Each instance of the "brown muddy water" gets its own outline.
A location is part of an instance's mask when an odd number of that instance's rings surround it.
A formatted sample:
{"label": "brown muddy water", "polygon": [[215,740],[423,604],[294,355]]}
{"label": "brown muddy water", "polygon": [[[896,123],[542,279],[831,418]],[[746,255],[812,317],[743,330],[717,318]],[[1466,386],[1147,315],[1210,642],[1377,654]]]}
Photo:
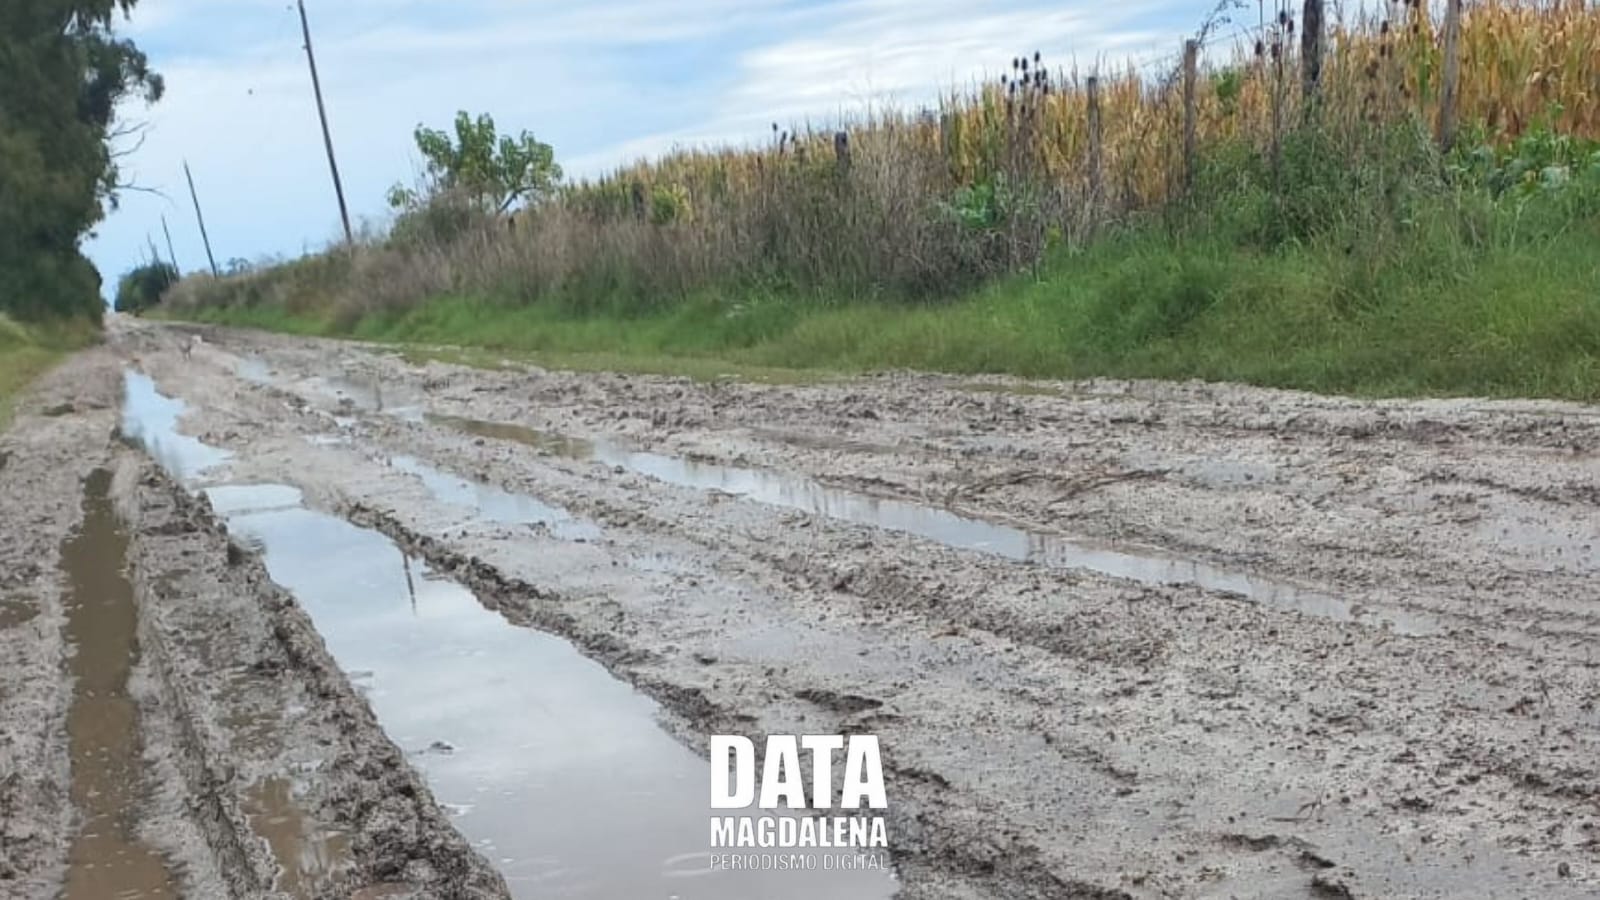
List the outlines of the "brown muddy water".
{"label": "brown muddy water", "polygon": [[[335,659],[368,701],[391,740],[407,754],[462,833],[500,870],[516,897],[657,898],[664,900],[799,900],[823,895],[840,900],[889,898],[899,885],[892,874],[880,871],[742,871],[710,868],[710,764],[661,729],[658,705],[556,636],[515,626],[481,604],[472,592],[407,555],[382,534],[303,507],[300,490],[286,485],[220,485],[204,491],[233,534],[260,550],[272,579],[292,592],[311,618]],[[293,813],[292,781],[268,780],[251,793],[250,821],[288,871],[337,865],[344,846],[339,835],[307,835]],[[148,378],[130,374],[124,431],[163,453],[153,455],[178,478],[215,463],[217,450],[174,440],[182,403],[160,395]],[[489,516],[587,533],[593,527],[554,507],[490,493],[413,460],[411,464],[438,489]],[[290,873],[279,887],[294,888],[298,876]]]}
{"label": "brown muddy water", "polygon": [[163,857],[139,839],[135,832],[144,795],[137,705],[128,692],[128,677],[139,655],[133,589],[122,571],[129,539],[118,525],[109,496],[111,474],[102,468],[86,479],[82,527],[62,545],[61,568],[68,584],[66,636],[71,645],[70,670],[75,680],[68,724],[72,776],[70,794],[82,822],[71,845],[63,900],[153,900],[177,896],[174,879]]}
{"label": "brown muddy water", "polygon": [[245,793],[243,806],[250,829],[266,842],[281,870],[274,888],[296,898],[322,897],[334,885],[337,875],[348,867],[350,858],[350,840],[344,832],[315,829],[304,814],[296,796],[294,781],[291,777],[277,776],[261,780]]}
{"label": "brown muddy water", "polygon": [[19,626],[28,623],[37,616],[37,610],[32,603],[17,599],[0,599],[0,630]]}
{"label": "brown muddy water", "polygon": [[983,521],[931,506],[827,486],[809,478],[782,472],[702,462],[630,449],[605,441],[587,441],[510,424],[443,416],[428,416],[429,420],[476,436],[515,441],[561,456],[617,466],[669,484],[703,490],[715,490],[767,504],[916,536],[952,547],[1060,569],[1080,569],[1154,585],[1190,584],[1212,592],[1229,594],[1337,621],[1362,621],[1409,635],[1428,635],[1442,630],[1440,624],[1412,611],[1359,604],[1286,582],[1166,554],[1147,548],[1131,549]]}

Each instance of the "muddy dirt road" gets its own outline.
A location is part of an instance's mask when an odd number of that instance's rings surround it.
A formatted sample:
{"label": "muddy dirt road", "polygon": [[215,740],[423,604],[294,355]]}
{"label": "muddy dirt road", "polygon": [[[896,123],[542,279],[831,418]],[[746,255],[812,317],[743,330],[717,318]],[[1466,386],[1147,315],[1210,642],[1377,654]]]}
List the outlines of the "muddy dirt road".
{"label": "muddy dirt road", "polygon": [[[145,886],[142,896],[1011,897],[1591,897],[1600,889],[1600,409],[1570,405],[1468,401],[1368,403],[1235,387],[1114,382],[1037,384],[902,375],[791,387],[411,363],[378,348],[233,331],[114,322],[107,345],[80,355],[37,386],[0,442],[0,816],[0,895],[96,897],[94,879]],[[712,877],[706,870],[704,750],[709,734],[876,733],[885,751],[893,879],[876,872]]]}

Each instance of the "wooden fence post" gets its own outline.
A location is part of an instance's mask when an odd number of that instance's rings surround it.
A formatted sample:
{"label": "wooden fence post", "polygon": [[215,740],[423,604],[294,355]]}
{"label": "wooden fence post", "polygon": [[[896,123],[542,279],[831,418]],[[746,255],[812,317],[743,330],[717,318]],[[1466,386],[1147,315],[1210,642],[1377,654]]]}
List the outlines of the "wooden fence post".
{"label": "wooden fence post", "polygon": [[834,133],[834,147],[836,158],[837,172],[842,177],[849,173],[851,162],[849,136],[847,132],[840,130]]}
{"label": "wooden fence post", "polygon": [[1321,68],[1323,56],[1324,14],[1324,0],[1304,0],[1301,25],[1302,107],[1303,115],[1308,118],[1314,116],[1319,97]]}
{"label": "wooden fence post", "polygon": [[1087,121],[1089,197],[1091,217],[1098,215],[1104,195],[1102,165],[1102,144],[1103,138],[1098,76],[1089,76],[1086,81],[1087,109]]}
{"label": "wooden fence post", "polygon": [[1456,110],[1459,72],[1459,39],[1461,24],[1462,0],[1447,0],[1443,44],[1443,65],[1438,124],[1438,142],[1442,152],[1449,152],[1455,140],[1456,124]]}
{"label": "wooden fence post", "polygon": [[644,184],[636,179],[630,184],[630,191],[633,214],[636,220],[644,221],[646,217],[646,201]]}
{"label": "wooden fence post", "polygon": [[1185,41],[1183,49],[1183,187],[1186,192],[1192,187],[1195,176],[1197,136],[1197,73],[1198,41],[1190,39]]}

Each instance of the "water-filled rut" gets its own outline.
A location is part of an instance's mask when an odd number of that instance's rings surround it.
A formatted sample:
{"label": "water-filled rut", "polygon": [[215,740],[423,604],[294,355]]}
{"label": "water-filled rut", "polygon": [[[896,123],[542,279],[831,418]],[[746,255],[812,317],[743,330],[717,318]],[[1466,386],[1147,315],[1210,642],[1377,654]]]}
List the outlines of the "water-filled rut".
{"label": "water-filled rut", "polygon": [[64,900],[97,900],[113,896],[130,900],[155,900],[177,896],[173,874],[167,862],[136,834],[147,785],[143,775],[138,704],[129,693],[128,680],[139,656],[137,617],[132,588],[123,571],[129,539],[116,520],[109,494],[111,472],[97,468],[85,482],[82,526],[62,545],[61,568],[68,585],[66,634],[72,646],[69,667],[74,678],[73,699],[67,721],[72,763],[71,799],[83,818],[69,853]]}
{"label": "water-filled rut", "polygon": [[[261,553],[271,579],[289,590],[311,619],[335,660],[366,698],[387,734],[422,775],[459,830],[498,868],[516,897],[610,897],[651,896],[721,900],[804,898],[824,893],[842,898],[880,898],[892,895],[896,882],[882,871],[784,872],[712,869],[710,852],[709,765],[661,729],[659,706],[558,637],[512,624],[480,603],[472,592],[408,555],[382,534],[307,507],[299,489],[283,484],[215,484],[202,490],[237,537]],[[558,535],[578,541],[597,537],[599,528],[530,498],[480,491],[415,459],[400,464],[455,502],[480,505],[487,521],[542,522]],[[156,447],[187,446],[173,435],[182,407],[153,391],[141,403],[129,403],[130,433]],[[265,834],[280,857],[308,853],[299,842],[286,848],[280,829]],[[255,816],[261,824],[283,826],[283,817]],[[312,855],[337,852],[337,847],[319,846]],[[171,462],[176,474],[199,471]]]}
{"label": "water-filled rut", "polygon": [[677,486],[723,492],[762,503],[917,536],[947,546],[1060,569],[1081,569],[1152,585],[1191,584],[1208,591],[1231,594],[1337,621],[1363,621],[1388,627],[1401,634],[1422,635],[1438,632],[1439,623],[1412,611],[1359,604],[1292,583],[1145,548],[1137,549],[1088,541],[986,521],[934,506],[833,487],[806,477],[783,472],[692,460],[653,452],[634,450],[609,441],[579,439],[512,424],[429,414],[427,420],[476,436],[516,442],[567,458],[600,462]]}

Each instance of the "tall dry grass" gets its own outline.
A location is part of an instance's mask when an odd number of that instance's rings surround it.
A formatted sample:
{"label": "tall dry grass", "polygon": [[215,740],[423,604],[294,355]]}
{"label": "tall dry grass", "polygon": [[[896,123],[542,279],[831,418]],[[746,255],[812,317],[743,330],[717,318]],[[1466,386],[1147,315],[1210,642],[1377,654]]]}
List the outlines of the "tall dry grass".
{"label": "tall dry grass", "polygon": [[[987,277],[1035,264],[1051,245],[1076,245],[1129,216],[1166,208],[1183,193],[1182,86],[1177,64],[1124,68],[1098,77],[1103,135],[1099,185],[1091,181],[1087,73],[1058,70],[1032,53],[1012,60],[1002,80],[947,97],[931,112],[877,112],[839,131],[775,127],[762,148],[686,150],[569,189],[508,221],[452,216],[408,224],[386,240],[229,279],[189,278],[170,298],[177,306],[274,304],[296,314],[321,313],[342,325],[441,295],[482,295],[514,302],[550,301],[574,311],[636,312],[675,303],[709,285],[770,285],[836,297],[932,298],[960,291]],[[1391,155],[1395,132],[1430,133],[1439,115],[1441,44],[1436,13],[1420,0],[1408,0],[1330,29],[1316,108],[1302,96],[1296,8],[1260,8],[1258,24],[1243,35],[1202,33],[1209,47],[1196,85],[1200,155],[1227,148],[1276,165],[1289,133],[1314,134],[1328,157],[1390,165],[1419,166],[1417,154]],[[1505,146],[1535,127],[1600,141],[1600,8],[1585,0],[1469,0],[1462,27],[1459,117],[1474,144]]]}

